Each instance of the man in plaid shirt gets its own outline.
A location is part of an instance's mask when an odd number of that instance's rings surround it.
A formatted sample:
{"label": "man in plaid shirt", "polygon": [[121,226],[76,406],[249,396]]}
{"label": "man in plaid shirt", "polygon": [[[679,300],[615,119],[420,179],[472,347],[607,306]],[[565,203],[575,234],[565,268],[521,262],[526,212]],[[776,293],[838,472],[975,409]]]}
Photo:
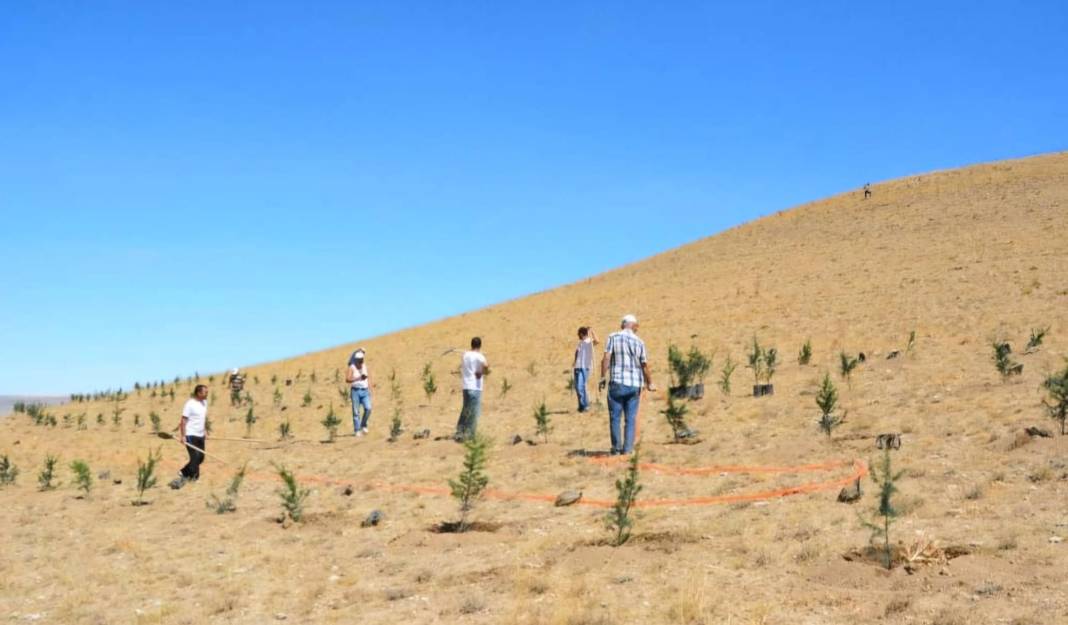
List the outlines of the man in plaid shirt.
{"label": "man in plaid shirt", "polygon": [[[638,322],[635,316],[627,314],[622,320],[620,331],[612,334],[608,337],[601,365],[600,389],[605,387],[607,374],[611,371],[608,387],[608,401],[610,420],[611,451],[612,455],[632,453],[641,391],[643,386],[652,393],[656,390],[649,372],[644,341],[637,337]],[[625,416],[624,437],[620,437],[620,422],[621,413]]]}

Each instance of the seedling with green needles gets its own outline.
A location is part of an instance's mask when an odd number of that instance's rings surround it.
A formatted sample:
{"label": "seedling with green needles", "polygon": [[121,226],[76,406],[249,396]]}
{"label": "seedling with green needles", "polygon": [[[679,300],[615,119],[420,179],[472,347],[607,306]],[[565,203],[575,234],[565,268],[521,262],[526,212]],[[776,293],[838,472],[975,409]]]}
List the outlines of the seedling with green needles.
{"label": "seedling with green needles", "polygon": [[157,449],[154,453],[150,451],[145,461],[138,460],[137,485],[138,498],[133,505],[140,506],[146,504],[143,497],[146,490],[155,486],[157,482],[157,477],[155,473],[156,468],[161,459],[161,450]]}
{"label": "seedling with green needles", "polygon": [[629,459],[627,471],[624,478],[616,480],[617,499],[611,510],[606,517],[606,527],[614,532],[613,545],[618,547],[624,544],[630,538],[634,520],[632,514],[632,510],[643,487],[639,481],[639,466],[640,444]]}
{"label": "seedling with green needles", "polygon": [[50,454],[46,456],[43,468],[38,474],[39,491],[45,491],[52,490],[59,486],[59,482],[55,482],[55,470],[58,463],[58,457]]}
{"label": "seedling with green needles", "polygon": [[481,496],[489,482],[489,478],[485,471],[489,441],[478,434],[464,441],[465,455],[462,470],[456,480],[449,479],[450,494],[460,503],[460,520],[457,526],[457,531],[464,532],[468,529],[468,516],[475,503]]}
{"label": "seedling with green needles", "polygon": [[549,412],[543,399],[540,404],[535,408],[534,415],[536,423],[536,434],[542,436],[545,443],[548,443],[548,437],[553,428],[549,416]]}
{"label": "seedling with green needles", "polygon": [[825,373],[819,390],[816,397],[816,402],[821,412],[819,423],[819,427],[829,438],[835,428],[844,422],[844,417],[834,414],[837,407],[838,393],[830,377],[829,373]]}

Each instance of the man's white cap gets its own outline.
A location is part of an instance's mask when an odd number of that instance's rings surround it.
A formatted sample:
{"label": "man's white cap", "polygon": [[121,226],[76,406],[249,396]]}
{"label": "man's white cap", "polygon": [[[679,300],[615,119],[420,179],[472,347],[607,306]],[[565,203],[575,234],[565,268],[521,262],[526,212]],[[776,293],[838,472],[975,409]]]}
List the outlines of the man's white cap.
{"label": "man's white cap", "polygon": [[626,314],[622,319],[622,324],[637,324],[638,321],[635,315],[631,314]]}
{"label": "man's white cap", "polygon": [[235,375],[239,373],[239,369],[238,368],[234,368],[231,370],[231,374],[234,375]]}
{"label": "man's white cap", "polygon": [[357,359],[363,359],[365,355],[365,351],[363,349],[359,349],[354,352],[353,356]]}

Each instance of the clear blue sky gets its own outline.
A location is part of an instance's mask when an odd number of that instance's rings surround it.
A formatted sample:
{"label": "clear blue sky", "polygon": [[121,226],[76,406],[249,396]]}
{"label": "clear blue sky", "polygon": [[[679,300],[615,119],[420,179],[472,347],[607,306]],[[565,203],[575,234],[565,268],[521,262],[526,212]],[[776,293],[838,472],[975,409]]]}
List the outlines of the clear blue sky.
{"label": "clear blue sky", "polygon": [[377,3],[69,2],[9,3],[0,14],[0,209],[4,223],[0,262],[0,393],[63,393],[99,389],[280,358],[386,332],[579,279],[785,208],[874,181],[930,170],[1068,148],[1068,8],[1065,2],[748,2],[744,3],[394,2]]}

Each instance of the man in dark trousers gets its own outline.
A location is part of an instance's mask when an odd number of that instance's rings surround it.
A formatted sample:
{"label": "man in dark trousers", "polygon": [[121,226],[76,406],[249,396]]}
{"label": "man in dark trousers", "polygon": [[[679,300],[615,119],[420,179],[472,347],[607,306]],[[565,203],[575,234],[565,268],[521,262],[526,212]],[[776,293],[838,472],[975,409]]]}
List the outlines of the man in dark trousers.
{"label": "man in dark trousers", "polygon": [[179,425],[180,435],[180,440],[185,442],[190,461],[181,469],[178,477],[169,484],[172,489],[180,489],[186,482],[198,480],[200,475],[200,466],[205,456],[208,388],[201,384],[195,387],[193,396],[184,405]]}

